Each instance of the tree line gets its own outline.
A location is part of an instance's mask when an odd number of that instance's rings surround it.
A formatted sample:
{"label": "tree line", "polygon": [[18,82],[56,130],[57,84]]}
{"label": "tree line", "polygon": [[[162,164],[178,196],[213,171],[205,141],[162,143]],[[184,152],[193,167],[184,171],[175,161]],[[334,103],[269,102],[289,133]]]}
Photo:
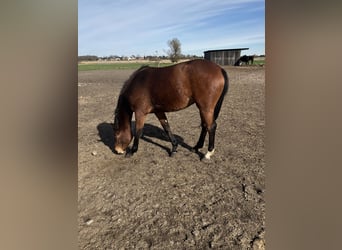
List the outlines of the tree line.
{"label": "tree line", "polygon": [[[140,60],[158,61],[163,60],[170,60],[172,61],[170,57],[168,56],[156,56],[152,55],[146,56],[133,56],[135,55],[129,56],[118,56],[114,55],[99,57],[101,56],[89,55],[86,55],[82,56],[78,56],[78,60],[79,62],[84,61],[121,61]],[[191,59],[189,60],[194,59],[203,58],[203,56],[191,55],[185,55],[181,54],[176,62],[180,60]]]}
{"label": "tree line", "polygon": [[173,62],[178,62],[179,60],[188,59],[192,59],[203,58],[203,56],[191,55],[186,55],[182,54],[181,49],[181,43],[178,38],[173,38],[167,42],[167,44],[169,48],[166,52],[167,56],[163,55],[163,56],[154,55],[142,56],[138,55],[124,56],[112,55],[103,57],[99,57],[95,55],[86,55],[78,56],[78,61],[97,61],[101,60],[118,61],[125,61],[130,60],[141,59],[153,61],[165,60],[168,59],[172,61]]}

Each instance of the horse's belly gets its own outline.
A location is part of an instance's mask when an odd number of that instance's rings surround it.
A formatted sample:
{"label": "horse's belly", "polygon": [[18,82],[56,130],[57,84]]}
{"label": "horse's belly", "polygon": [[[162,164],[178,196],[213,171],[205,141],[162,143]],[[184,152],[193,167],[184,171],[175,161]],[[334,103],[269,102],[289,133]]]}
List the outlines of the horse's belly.
{"label": "horse's belly", "polygon": [[153,108],[159,111],[168,112],[177,111],[183,109],[187,107],[193,103],[191,90],[188,85],[184,82],[179,80],[174,80],[173,82],[169,82],[158,84],[150,93],[150,98],[152,102]]}
{"label": "horse's belly", "polygon": [[185,97],[180,99],[172,98],[172,100],[168,100],[167,98],[164,99],[154,103],[153,108],[153,112],[171,112],[180,110],[185,108],[193,104],[194,103],[192,99],[188,97]]}

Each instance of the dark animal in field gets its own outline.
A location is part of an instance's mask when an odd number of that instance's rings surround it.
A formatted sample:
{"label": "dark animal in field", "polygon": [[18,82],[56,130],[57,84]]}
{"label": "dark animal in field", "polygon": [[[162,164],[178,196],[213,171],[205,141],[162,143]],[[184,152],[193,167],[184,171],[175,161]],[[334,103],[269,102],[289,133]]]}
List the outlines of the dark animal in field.
{"label": "dark animal in field", "polygon": [[[178,142],[171,131],[165,112],[171,112],[180,110],[194,104],[198,107],[201,119],[201,132],[197,144],[192,148],[196,152],[203,147],[207,131],[209,135],[209,140],[208,151],[204,158],[209,159],[213,154],[215,149],[214,145],[215,139],[216,123],[224,97],[228,90],[228,77],[226,71],[216,64],[207,60],[199,59],[181,63],[171,66],[159,68],[144,66],[135,71],[125,83],[120,93],[115,111],[114,128],[114,151],[119,154],[123,154],[126,150],[127,157],[133,154],[138,150],[139,139],[142,135],[146,115],[153,112],[159,120],[172,145],[171,156],[177,151]],[[136,132],[131,150],[127,149],[133,137],[131,126],[131,120],[134,111],[135,117],[135,130]],[[187,127],[186,116],[184,119],[184,126]]]}
{"label": "dark animal in field", "polygon": [[241,66],[243,62],[244,63],[247,65],[255,63],[254,62],[254,56],[249,56],[245,55],[241,57],[235,62],[234,66]]}

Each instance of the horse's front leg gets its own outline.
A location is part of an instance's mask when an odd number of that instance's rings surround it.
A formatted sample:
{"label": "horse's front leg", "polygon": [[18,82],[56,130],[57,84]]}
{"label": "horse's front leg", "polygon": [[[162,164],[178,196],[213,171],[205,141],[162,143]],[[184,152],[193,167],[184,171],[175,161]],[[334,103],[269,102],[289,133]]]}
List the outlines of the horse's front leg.
{"label": "horse's front leg", "polygon": [[146,117],[146,115],[139,112],[135,112],[135,125],[136,133],[134,137],[133,145],[130,151],[129,149],[128,152],[126,154],[127,157],[132,156],[138,150],[139,140],[143,133],[144,122]]}
{"label": "horse's front leg", "polygon": [[155,113],[161,124],[164,130],[168,136],[169,140],[170,140],[172,145],[172,149],[170,153],[170,156],[173,156],[177,151],[177,149],[178,143],[173,134],[171,131],[167,118],[164,112],[159,112],[161,113]]}

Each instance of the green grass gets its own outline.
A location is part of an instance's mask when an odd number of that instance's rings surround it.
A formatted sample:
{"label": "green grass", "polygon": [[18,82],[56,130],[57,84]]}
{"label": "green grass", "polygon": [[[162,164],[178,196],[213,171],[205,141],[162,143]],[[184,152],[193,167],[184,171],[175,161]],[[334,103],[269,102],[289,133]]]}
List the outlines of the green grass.
{"label": "green grass", "polygon": [[[134,62],[130,63],[106,63],[100,64],[102,63],[84,64],[78,64],[78,71],[100,70],[106,70],[125,69],[137,69],[142,66],[145,65],[153,66],[154,67],[158,67],[158,63],[154,62],[146,63],[141,63]],[[161,63],[160,62],[159,67],[163,67],[168,66],[173,64],[171,63]]]}
{"label": "green grass", "polygon": [[253,66],[254,65],[266,64],[265,63],[265,59],[261,59],[259,60],[254,60]]}

